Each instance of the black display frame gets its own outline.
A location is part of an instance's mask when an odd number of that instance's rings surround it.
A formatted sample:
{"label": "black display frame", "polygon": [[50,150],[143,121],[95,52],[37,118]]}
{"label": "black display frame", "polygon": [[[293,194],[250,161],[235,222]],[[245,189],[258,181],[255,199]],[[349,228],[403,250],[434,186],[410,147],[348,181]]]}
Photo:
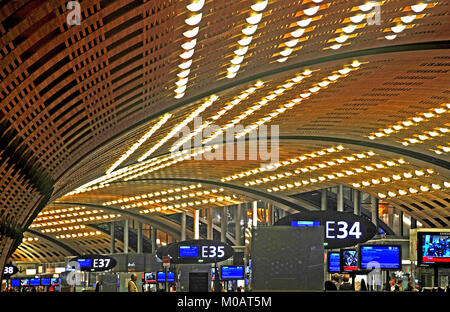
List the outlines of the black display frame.
{"label": "black display frame", "polygon": [[[232,280],[245,280],[245,266],[239,265],[223,265],[221,266],[220,267],[220,276],[221,280],[227,281]],[[223,278],[223,267],[238,267],[242,268],[242,273],[243,271],[242,278]]]}
{"label": "black display frame", "polygon": [[[359,260],[359,252],[358,248],[354,247],[356,248],[346,248],[340,249],[339,254],[340,252],[340,273],[345,274],[350,274],[354,272],[360,272],[358,264]],[[357,259],[357,266],[356,264],[357,269],[355,270],[344,270],[343,259],[344,261],[343,253],[346,251],[356,251]]]}
{"label": "black display frame", "polygon": [[425,267],[449,268],[450,266],[450,262],[448,263],[434,262],[423,262],[423,247],[422,249],[423,243],[423,237],[426,235],[446,235],[450,236],[450,230],[445,230],[437,232],[423,231],[418,231],[417,234],[417,262],[418,266]]}
{"label": "black display frame", "polygon": [[[327,272],[332,273],[340,273],[341,267],[341,258],[340,251],[327,251]],[[338,254],[339,256],[339,270],[337,271],[331,271],[330,268],[330,254]]]}

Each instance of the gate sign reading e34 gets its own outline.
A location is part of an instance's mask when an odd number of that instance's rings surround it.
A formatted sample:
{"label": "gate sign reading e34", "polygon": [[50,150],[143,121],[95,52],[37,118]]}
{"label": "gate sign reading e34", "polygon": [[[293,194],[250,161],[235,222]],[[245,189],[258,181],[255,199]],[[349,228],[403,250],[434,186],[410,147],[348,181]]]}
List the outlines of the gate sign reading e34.
{"label": "gate sign reading e34", "polygon": [[81,271],[104,271],[109,270],[115,267],[117,263],[115,259],[109,256],[103,255],[85,255],[83,256],[79,256],[71,259],[70,261],[78,262]]}
{"label": "gate sign reading e34", "polygon": [[171,244],[167,250],[168,253],[171,258],[172,263],[211,263],[223,261],[233,256],[234,251],[232,247],[224,242],[212,240],[187,240],[189,241],[184,241],[173,244]]}
{"label": "gate sign reading e34", "polygon": [[331,249],[348,247],[368,241],[376,235],[377,231],[376,226],[366,217],[347,212],[327,211],[307,211],[289,215],[279,220],[275,225],[302,226],[324,226],[325,237],[324,240],[326,249]]}

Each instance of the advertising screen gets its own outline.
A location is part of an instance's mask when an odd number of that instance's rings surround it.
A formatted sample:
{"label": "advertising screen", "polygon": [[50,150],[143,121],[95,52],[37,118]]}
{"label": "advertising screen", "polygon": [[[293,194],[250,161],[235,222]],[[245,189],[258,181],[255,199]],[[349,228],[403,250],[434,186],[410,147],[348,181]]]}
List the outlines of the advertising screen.
{"label": "advertising screen", "polygon": [[242,266],[222,266],[221,269],[221,276],[223,280],[228,279],[226,280],[235,279],[243,279],[244,277],[244,267]]}
{"label": "advertising screen", "polygon": [[41,278],[41,285],[44,286],[50,286],[51,280],[50,278]]}
{"label": "advertising screen", "polygon": [[18,287],[22,284],[21,283],[20,279],[11,279],[11,287]]}
{"label": "advertising screen", "polygon": [[144,278],[145,282],[148,283],[155,283],[156,281],[156,273],[152,272],[150,273],[145,273]]}
{"label": "advertising screen", "polygon": [[36,278],[32,278],[34,279],[30,279],[30,286],[40,286],[40,279]]}
{"label": "advertising screen", "polygon": [[419,232],[418,243],[418,259],[420,263],[425,264],[441,264],[446,266],[450,265],[450,233],[446,232],[439,233],[439,232],[434,233],[432,232]]}
{"label": "advertising screen", "polygon": [[399,269],[401,266],[401,250],[400,246],[360,246],[360,269],[370,269],[376,267],[383,269]]}
{"label": "advertising screen", "polygon": [[179,257],[198,257],[199,255],[199,250],[198,246],[179,246]]}
{"label": "advertising screen", "polygon": [[56,278],[51,278],[51,284],[52,286],[59,285],[60,283],[60,279]]}
{"label": "advertising screen", "polygon": [[341,271],[356,271],[358,268],[358,254],[356,250],[352,249],[353,250],[341,250],[341,255],[340,253],[341,261]]}
{"label": "advertising screen", "polygon": [[328,255],[328,272],[340,272],[340,253],[338,252],[329,252]]}
{"label": "advertising screen", "polygon": [[29,279],[21,279],[21,286],[29,286]]}

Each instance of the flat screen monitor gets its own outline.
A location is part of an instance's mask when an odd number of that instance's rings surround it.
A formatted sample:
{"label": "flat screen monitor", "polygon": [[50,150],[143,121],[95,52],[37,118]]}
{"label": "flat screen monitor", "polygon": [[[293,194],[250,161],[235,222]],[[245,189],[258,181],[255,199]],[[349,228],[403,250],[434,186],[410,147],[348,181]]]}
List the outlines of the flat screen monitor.
{"label": "flat screen monitor", "polygon": [[59,285],[60,283],[60,279],[56,278],[51,278],[51,285],[54,286]]}
{"label": "flat screen monitor", "polygon": [[341,272],[345,272],[356,271],[358,270],[358,253],[356,249],[341,249],[340,253],[341,267]]}
{"label": "flat screen monitor", "polygon": [[49,278],[41,278],[41,285],[44,286],[50,286],[51,282],[51,279]]}
{"label": "flat screen monitor", "polygon": [[[166,281],[165,274],[166,272],[157,272],[157,282],[164,282]],[[170,272],[167,272],[167,282],[174,282],[175,280],[175,272],[168,271]]]}
{"label": "flat screen monitor", "polygon": [[417,249],[418,253],[417,258],[420,265],[429,265],[446,266],[450,266],[450,231],[444,231],[442,232],[418,232],[418,242]]}
{"label": "flat screen monitor", "polygon": [[21,279],[21,286],[29,286],[30,284],[29,279]]}
{"label": "flat screen monitor", "polygon": [[338,252],[328,252],[328,272],[340,272],[340,253]]}
{"label": "flat screen monitor", "polygon": [[152,272],[150,273],[145,273],[144,278],[145,282],[148,283],[155,283],[156,281],[156,273]]}
{"label": "flat screen monitor", "polygon": [[91,259],[78,259],[78,263],[81,269],[82,268],[90,268],[91,266]]}
{"label": "flat screen monitor", "polygon": [[383,245],[361,245],[359,249],[359,258],[360,263],[359,268],[362,269],[371,269],[375,268],[386,269],[401,269],[401,246]]}
{"label": "flat screen monitor", "polygon": [[40,286],[40,279],[38,278],[32,278],[34,279],[30,279],[30,286]]}
{"label": "flat screen monitor", "polygon": [[11,287],[17,287],[21,286],[21,280],[19,279],[11,279]]}
{"label": "flat screen monitor", "polygon": [[198,246],[179,246],[179,257],[196,258],[199,256],[199,251]]}
{"label": "flat screen monitor", "polygon": [[244,267],[242,266],[221,266],[221,274],[222,280],[233,280],[244,279]]}

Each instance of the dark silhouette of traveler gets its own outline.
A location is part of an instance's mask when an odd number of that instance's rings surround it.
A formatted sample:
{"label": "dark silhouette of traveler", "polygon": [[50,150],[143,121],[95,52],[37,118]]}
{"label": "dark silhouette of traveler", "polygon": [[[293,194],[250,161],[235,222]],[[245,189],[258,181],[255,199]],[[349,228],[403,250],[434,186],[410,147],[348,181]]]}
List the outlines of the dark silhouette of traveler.
{"label": "dark silhouette of traveler", "polygon": [[367,287],[366,283],[364,279],[362,279],[361,282],[360,291],[367,291]]}
{"label": "dark silhouette of traveler", "polygon": [[137,276],[134,272],[131,276],[131,280],[128,283],[128,292],[138,292],[138,289],[136,285],[137,277]]}
{"label": "dark silhouette of traveler", "polygon": [[395,290],[393,291],[401,291],[403,290],[402,288],[402,284],[403,282],[400,278],[397,282],[396,286],[395,284]]}
{"label": "dark silhouette of traveler", "polygon": [[339,290],[346,291],[353,291],[354,289],[352,283],[349,282],[349,280],[350,278],[348,274],[345,274],[343,277],[343,283],[340,285]]}
{"label": "dark silhouette of traveler", "polygon": [[101,288],[101,282],[100,281],[96,283],[95,293],[96,292],[100,292]]}
{"label": "dark silhouette of traveler", "polygon": [[325,280],[324,288],[325,286],[325,291],[337,291],[337,288],[335,283],[330,280],[326,281]]}

